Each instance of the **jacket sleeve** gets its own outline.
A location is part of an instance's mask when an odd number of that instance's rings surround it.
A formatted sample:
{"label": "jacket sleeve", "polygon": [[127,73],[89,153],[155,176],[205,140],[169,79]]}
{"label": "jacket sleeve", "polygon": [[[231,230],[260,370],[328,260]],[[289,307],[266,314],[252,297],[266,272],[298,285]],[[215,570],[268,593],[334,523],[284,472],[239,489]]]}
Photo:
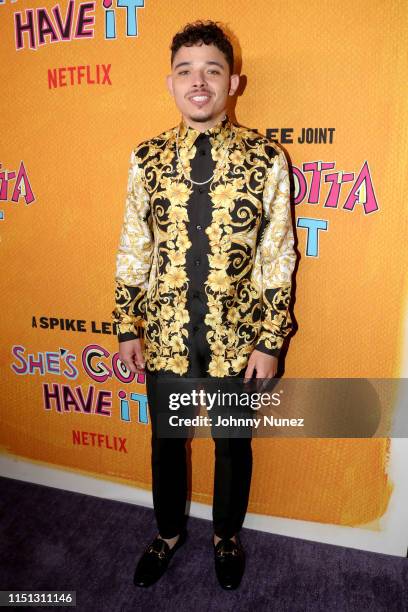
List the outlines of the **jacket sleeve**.
{"label": "jacket sleeve", "polygon": [[137,328],[138,324],[144,327],[146,319],[146,297],[152,258],[154,239],[153,241],[149,196],[144,186],[142,172],[137,162],[136,150],[131,150],[124,218],[116,258],[115,291],[115,308],[112,313],[112,319],[117,325],[118,342],[138,338]]}
{"label": "jacket sleeve", "polygon": [[289,333],[292,327],[291,317],[288,309],[291,295],[291,279],[296,260],[290,205],[290,189],[288,165],[283,151],[273,145],[278,154],[273,158],[267,176],[263,196],[264,220],[266,224],[259,243],[261,268],[262,288],[262,323],[260,335],[255,349],[270,355],[278,356],[280,352],[284,339]]}

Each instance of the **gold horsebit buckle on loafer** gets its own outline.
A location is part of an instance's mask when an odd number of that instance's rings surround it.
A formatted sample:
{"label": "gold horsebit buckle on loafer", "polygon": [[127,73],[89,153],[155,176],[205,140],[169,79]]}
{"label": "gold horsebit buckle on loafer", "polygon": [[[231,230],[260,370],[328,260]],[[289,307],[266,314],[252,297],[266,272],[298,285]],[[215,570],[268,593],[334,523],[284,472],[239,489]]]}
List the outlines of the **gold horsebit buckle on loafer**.
{"label": "gold horsebit buckle on loafer", "polygon": [[[216,556],[219,557],[223,557],[229,555],[236,556],[239,554],[239,550],[238,545],[234,542],[231,541],[233,545],[233,547],[229,550],[225,550],[223,546],[220,546],[218,550],[216,552]],[[232,546],[228,542],[228,547]]]}
{"label": "gold horsebit buckle on loafer", "polygon": [[227,555],[231,555],[236,556],[238,553],[238,551],[235,547],[233,550],[229,551],[225,551],[221,549],[221,550],[217,552],[217,556],[223,557]]}
{"label": "gold horsebit buckle on loafer", "polygon": [[151,554],[152,553],[153,553],[159,557],[160,559],[164,559],[166,556],[166,552],[165,552],[162,550],[157,550],[151,545],[150,545],[147,550],[147,553]]}

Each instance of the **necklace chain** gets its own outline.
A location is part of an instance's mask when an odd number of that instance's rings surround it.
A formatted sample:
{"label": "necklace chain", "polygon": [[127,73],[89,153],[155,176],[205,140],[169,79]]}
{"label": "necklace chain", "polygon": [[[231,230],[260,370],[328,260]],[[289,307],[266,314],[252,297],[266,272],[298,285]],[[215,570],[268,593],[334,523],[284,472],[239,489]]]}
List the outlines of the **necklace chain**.
{"label": "necklace chain", "polygon": [[[205,181],[199,182],[187,177],[185,173],[185,169],[183,164],[180,158],[178,142],[179,138],[179,133],[180,127],[179,125],[177,129],[176,140],[176,146],[177,158],[181,166],[184,177],[192,183],[196,185],[203,185],[213,180],[216,172],[216,168],[211,177]],[[226,160],[229,148],[232,141],[233,131],[231,130],[229,141],[225,149],[225,151],[220,168],[220,172],[225,165]]]}

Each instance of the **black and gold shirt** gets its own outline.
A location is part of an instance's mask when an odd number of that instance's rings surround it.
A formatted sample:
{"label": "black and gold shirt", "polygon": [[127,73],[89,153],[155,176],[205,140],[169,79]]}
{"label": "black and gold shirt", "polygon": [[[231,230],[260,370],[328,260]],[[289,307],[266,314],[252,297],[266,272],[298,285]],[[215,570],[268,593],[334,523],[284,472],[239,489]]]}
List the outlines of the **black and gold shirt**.
{"label": "black and gold shirt", "polygon": [[[202,134],[182,121],[178,126],[140,144],[131,152],[125,213],[116,260],[116,289],[113,319],[117,326],[119,342],[137,337],[137,326],[142,325],[145,331],[144,353],[148,369],[186,374],[189,366],[190,331],[189,300],[193,294],[201,294],[205,299],[207,311],[205,318],[206,336],[211,352],[208,374],[215,377],[232,376],[244,369],[253,348],[272,355],[278,355],[284,339],[291,329],[289,306],[292,275],[296,259],[290,209],[288,167],[284,154],[273,142],[254,131],[233,124],[226,118]],[[202,183],[214,174],[213,180],[201,185],[194,184],[189,179]]]}

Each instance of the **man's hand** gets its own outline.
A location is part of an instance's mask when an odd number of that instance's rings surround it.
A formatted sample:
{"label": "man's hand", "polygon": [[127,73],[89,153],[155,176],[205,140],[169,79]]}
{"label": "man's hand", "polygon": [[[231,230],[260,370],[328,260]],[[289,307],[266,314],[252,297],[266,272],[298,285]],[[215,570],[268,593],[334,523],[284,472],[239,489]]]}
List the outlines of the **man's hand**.
{"label": "man's hand", "polygon": [[134,339],[119,343],[119,355],[120,359],[126,366],[130,371],[139,374],[143,374],[145,371],[145,365],[140,339]]}
{"label": "man's hand", "polygon": [[258,350],[254,349],[250,356],[244,377],[248,379],[252,378],[254,370],[256,370],[256,378],[266,379],[274,377],[277,371],[278,359],[277,357],[268,355]]}

